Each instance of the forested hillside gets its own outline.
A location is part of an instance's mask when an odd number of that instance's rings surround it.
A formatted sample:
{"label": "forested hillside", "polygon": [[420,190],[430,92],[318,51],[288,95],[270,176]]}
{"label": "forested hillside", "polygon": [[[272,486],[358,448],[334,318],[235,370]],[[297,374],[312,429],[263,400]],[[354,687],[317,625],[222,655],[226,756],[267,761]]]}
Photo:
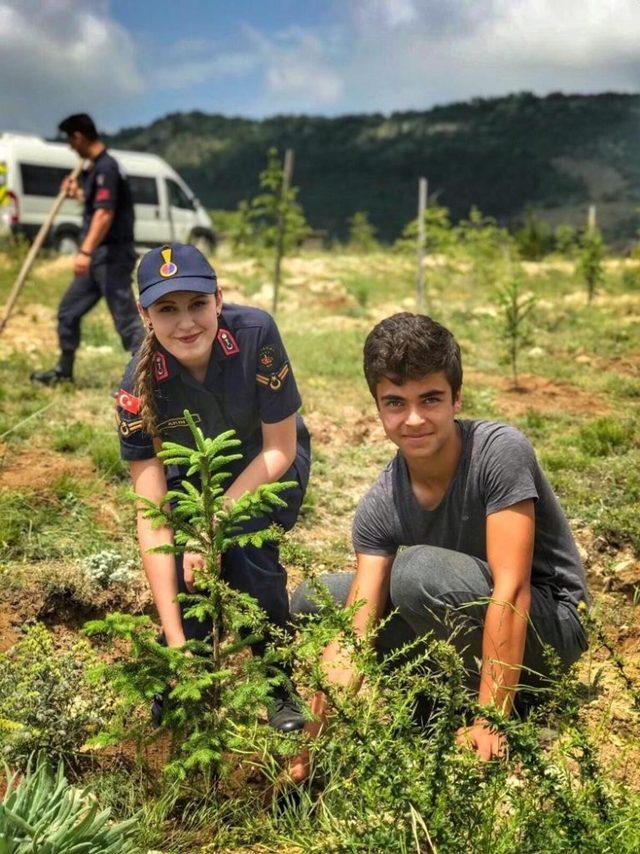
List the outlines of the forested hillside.
{"label": "forested hillside", "polygon": [[347,218],[358,210],[367,210],[382,240],[392,240],[415,214],[417,177],[428,176],[431,196],[450,208],[454,220],[465,217],[473,203],[505,224],[515,225],[529,208],[552,222],[583,222],[588,202],[597,202],[598,219],[608,237],[630,238],[640,225],[640,96],[609,93],[591,96],[551,95],[541,98],[525,92],[497,99],[479,99],[418,112],[348,115],[332,118],[301,116],[277,116],[260,121],[196,112],[170,114],[145,127],[126,128],[110,139],[113,145],[159,153],[178,169],[207,207],[230,209],[256,192],[258,173],[265,163],[265,152],[270,146],[295,148],[295,182],[300,188],[300,198],[311,225],[339,238],[345,235]]}

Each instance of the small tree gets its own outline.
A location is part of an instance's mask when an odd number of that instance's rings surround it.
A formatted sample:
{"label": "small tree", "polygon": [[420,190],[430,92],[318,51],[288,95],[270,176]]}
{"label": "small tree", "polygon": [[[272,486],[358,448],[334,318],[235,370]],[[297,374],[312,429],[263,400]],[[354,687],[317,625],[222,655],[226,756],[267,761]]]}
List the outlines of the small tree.
{"label": "small tree", "polygon": [[368,213],[364,211],[357,211],[348,220],[349,232],[348,247],[355,252],[371,252],[376,250],[380,247],[375,237],[377,229],[370,222],[368,218]]}
{"label": "small tree", "polygon": [[578,261],[578,270],[586,285],[588,302],[591,303],[597,288],[604,278],[603,261],[605,247],[600,230],[595,226],[589,228],[584,232],[580,245],[580,253]]}
{"label": "small tree", "polygon": [[[424,215],[425,233],[425,249],[427,253],[445,252],[451,248],[455,242],[455,236],[452,230],[448,208],[436,205],[426,207]],[[415,254],[418,231],[418,219],[417,217],[406,225],[393,247],[394,251]]]}
{"label": "small tree", "polygon": [[551,252],[554,242],[553,234],[548,223],[535,217],[532,211],[528,209],[525,214],[525,221],[523,226],[515,232],[514,240],[521,257],[527,260],[538,261]]}
{"label": "small tree", "polygon": [[[171,490],[160,505],[138,495],[136,499],[154,525],[172,528],[174,544],[157,547],[154,551],[177,554],[188,548],[203,555],[204,567],[196,576],[194,594],[179,594],[178,599],[186,605],[185,616],[211,623],[210,638],[206,641],[188,640],[183,648],[167,648],[158,644],[150,618],[111,613],[105,619],[88,623],[84,629],[90,634],[104,633],[111,638],[124,638],[131,644],[127,661],[101,667],[131,706],[149,700],[156,694],[169,689],[162,723],[179,738],[181,758],[175,756],[171,768],[182,777],[192,768],[212,771],[216,777],[225,769],[224,755],[253,747],[257,709],[267,701],[272,688],[286,679],[278,664],[278,655],[272,648],[260,657],[234,655],[264,635],[266,617],[253,598],[230,587],[221,577],[220,557],[229,547],[250,545],[258,547],[277,536],[270,528],[242,534],[242,524],[286,502],[277,494],[296,484],[287,482],[262,485],[227,506],[222,483],[230,476],[223,468],[242,456],[232,452],[240,443],[229,430],[215,438],[205,438],[187,410],[184,415],[193,436],[195,448],[166,441],[158,455],[165,465],[186,466],[187,478],[199,474],[200,490],[188,480],[182,481],[182,490]],[[121,727],[105,735],[102,740],[108,743],[128,735]],[[222,625],[227,639],[222,643]]]}
{"label": "small tree", "polygon": [[518,374],[518,358],[522,347],[530,342],[531,327],[530,316],[537,301],[535,296],[530,293],[522,293],[519,278],[513,274],[504,286],[498,290],[496,297],[500,312],[500,334],[505,347],[506,358],[511,367],[514,389],[519,389]]}
{"label": "small tree", "polygon": [[289,186],[283,194],[284,171],[276,148],[270,148],[267,154],[267,167],[260,173],[259,182],[261,192],[251,200],[249,207],[249,219],[253,226],[256,241],[259,246],[270,251],[275,250],[280,239],[280,223],[282,228],[282,244],[283,254],[289,254],[298,247],[310,230],[301,205],[297,202],[298,188]]}
{"label": "small tree", "polygon": [[576,227],[570,224],[562,223],[556,227],[554,234],[555,246],[557,252],[570,257],[574,256],[577,248],[578,240],[578,231]]}

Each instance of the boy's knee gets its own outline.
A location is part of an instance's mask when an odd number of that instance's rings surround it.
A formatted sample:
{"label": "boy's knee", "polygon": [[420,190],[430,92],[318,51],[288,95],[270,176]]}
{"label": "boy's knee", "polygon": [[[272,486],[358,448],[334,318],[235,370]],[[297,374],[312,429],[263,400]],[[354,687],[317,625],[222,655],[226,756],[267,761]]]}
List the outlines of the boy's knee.
{"label": "boy's knee", "polygon": [[417,606],[426,604],[432,608],[438,606],[446,592],[442,570],[441,561],[438,556],[438,550],[432,547],[419,545],[408,548],[399,553],[393,563],[390,581],[390,596],[393,607],[398,609],[401,615],[415,610]]}
{"label": "boy's knee", "polygon": [[354,575],[353,573],[328,573],[318,577],[314,585],[306,581],[299,585],[291,597],[291,613],[294,618],[302,616],[321,613],[322,604],[315,589],[315,584],[319,584],[325,587],[333,602],[339,605],[345,605]]}
{"label": "boy's knee", "polygon": [[291,596],[290,605],[291,614],[294,619],[299,617],[317,613],[319,609],[317,604],[313,598],[312,591],[308,582],[302,582],[295,590]]}

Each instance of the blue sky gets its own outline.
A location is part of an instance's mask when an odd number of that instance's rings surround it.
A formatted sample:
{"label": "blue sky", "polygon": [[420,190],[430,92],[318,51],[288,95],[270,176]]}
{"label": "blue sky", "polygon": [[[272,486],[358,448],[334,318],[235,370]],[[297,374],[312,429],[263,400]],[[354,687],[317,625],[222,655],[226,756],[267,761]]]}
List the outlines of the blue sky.
{"label": "blue sky", "polygon": [[83,109],[93,113],[101,127],[109,130],[150,121],[169,112],[192,110],[258,117],[282,113],[334,114],[428,108],[435,104],[528,89],[541,94],[558,90],[570,92],[636,91],[640,89],[640,0],[323,0],[234,0],[0,0],[0,129],[18,129],[51,134],[61,116]]}

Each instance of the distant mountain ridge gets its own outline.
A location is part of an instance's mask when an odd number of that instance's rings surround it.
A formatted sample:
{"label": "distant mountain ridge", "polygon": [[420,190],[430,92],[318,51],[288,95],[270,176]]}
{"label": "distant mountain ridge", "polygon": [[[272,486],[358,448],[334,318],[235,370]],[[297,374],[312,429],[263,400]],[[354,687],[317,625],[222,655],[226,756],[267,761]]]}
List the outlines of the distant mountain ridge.
{"label": "distant mountain ridge", "polygon": [[416,212],[418,177],[424,174],[429,180],[430,196],[450,208],[454,221],[466,216],[472,204],[506,224],[515,225],[529,208],[552,222],[584,222],[588,203],[596,202],[599,222],[610,237],[630,238],[640,225],[640,95],[609,93],[586,96],[553,94],[543,97],[522,93],[500,98],[480,99],[419,111],[349,115],[332,118],[280,115],[260,121],[198,112],[170,114],[146,126],[127,128],[108,138],[111,145],[159,153],[182,174],[207,207],[229,209],[256,193],[258,173],[264,166],[269,146],[295,149],[294,183],[301,189],[299,196],[311,225],[337,237],[345,237],[348,217],[360,209],[368,212],[382,240],[392,241]]}

